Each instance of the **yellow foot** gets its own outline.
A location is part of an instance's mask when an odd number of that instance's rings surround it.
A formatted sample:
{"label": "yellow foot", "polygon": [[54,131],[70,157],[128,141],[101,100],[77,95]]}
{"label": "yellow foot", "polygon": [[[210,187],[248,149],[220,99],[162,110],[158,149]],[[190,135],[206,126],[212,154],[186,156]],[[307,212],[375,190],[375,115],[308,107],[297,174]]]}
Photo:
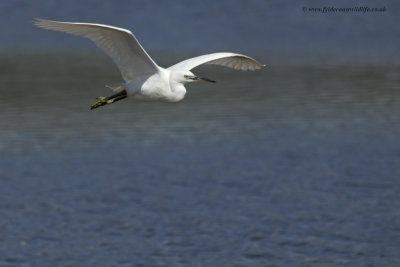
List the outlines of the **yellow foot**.
{"label": "yellow foot", "polygon": [[97,97],[98,101],[95,103],[91,105],[91,109],[94,109],[104,105],[113,103],[114,101],[114,99],[105,100],[107,99],[104,97]]}
{"label": "yellow foot", "polygon": [[97,103],[92,104],[90,109],[94,109],[99,107],[103,105],[104,105],[106,104],[100,101],[95,102]]}

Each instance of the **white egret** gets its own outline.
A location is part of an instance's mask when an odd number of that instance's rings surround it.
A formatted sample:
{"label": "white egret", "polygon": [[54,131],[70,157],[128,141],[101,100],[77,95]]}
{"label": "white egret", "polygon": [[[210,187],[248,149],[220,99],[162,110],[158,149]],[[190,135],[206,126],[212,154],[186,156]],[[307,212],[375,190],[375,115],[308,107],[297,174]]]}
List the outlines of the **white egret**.
{"label": "white egret", "polygon": [[87,23],[61,22],[42,19],[35,19],[34,24],[38,27],[45,29],[64,32],[88,38],[90,39],[106,53],[111,57],[118,67],[122,75],[125,82],[117,85],[107,86],[116,93],[108,97],[97,97],[98,101],[91,106],[91,109],[118,101],[127,97],[148,101],[154,101],[177,102],[182,100],[186,93],[185,84],[190,82],[201,81],[205,81],[215,83],[215,81],[194,75],[190,70],[202,64],[211,64],[220,65],[240,70],[252,70],[259,69],[265,65],[261,64],[252,58],[244,55],[227,52],[214,53],[191,58],[178,63],[166,69],[158,66],[146,52],[132,33],[128,30],[107,25]]}

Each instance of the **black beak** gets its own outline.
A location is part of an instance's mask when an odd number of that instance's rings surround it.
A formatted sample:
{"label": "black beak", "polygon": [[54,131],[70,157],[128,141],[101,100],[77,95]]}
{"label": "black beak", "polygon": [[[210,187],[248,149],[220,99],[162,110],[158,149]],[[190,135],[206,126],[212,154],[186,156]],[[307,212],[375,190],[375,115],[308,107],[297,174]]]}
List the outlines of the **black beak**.
{"label": "black beak", "polygon": [[194,75],[193,80],[200,80],[209,82],[214,83],[216,83],[216,81],[206,78],[202,77],[195,76]]}

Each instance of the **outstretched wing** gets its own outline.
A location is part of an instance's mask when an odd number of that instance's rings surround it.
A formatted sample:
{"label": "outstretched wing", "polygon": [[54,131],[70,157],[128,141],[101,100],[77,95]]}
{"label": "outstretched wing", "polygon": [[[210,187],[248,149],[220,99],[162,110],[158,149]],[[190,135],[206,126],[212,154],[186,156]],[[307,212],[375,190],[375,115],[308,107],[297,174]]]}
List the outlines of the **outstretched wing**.
{"label": "outstretched wing", "polygon": [[221,53],[216,53],[204,55],[188,59],[178,63],[168,68],[172,70],[190,70],[200,65],[205,64],[212,64],[219,65],[227,67],[245,71],[250,69],[251,70],[259,69],[265,65],[258,62],[252,58],[244,55],[234,53],[226,52],[219,52]]}
{"label": "outstretched wing", "polygon": [[35,19],[34,24],[38,27],[50,30],[52,30],[64,32],[88,38],[90,39],[106,53],[111,57],[118,67],[122,74],[123,78],[127,81],[133,80],[135,77],[155,73],[158,69],[157,64],[153,61],[130,31],[125,29],[100,24],[82,23],[62,22],[39,19]]}

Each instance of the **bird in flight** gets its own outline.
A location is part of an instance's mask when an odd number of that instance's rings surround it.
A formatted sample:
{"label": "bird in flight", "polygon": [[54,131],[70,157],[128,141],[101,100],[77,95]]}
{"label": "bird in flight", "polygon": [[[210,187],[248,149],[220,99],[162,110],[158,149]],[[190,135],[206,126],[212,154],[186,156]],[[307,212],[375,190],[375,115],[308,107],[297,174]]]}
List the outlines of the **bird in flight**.
{"label": "bird in flight", "polygon": [[128,97],[145,101],[153,101],[176,102],[182,101],[186,93],[185,84],[190,82],[203,81],[214,83],[216,81],[206,78],[197,76],[190,71],[201,64],[211,64],[220,65],[238,70],[254,70],[259,69],[265,65],[261,64],[252,58],[241,54],[226,52],[213,53],[192,58],[182,61],[168,68],[163,68],[157,65],[140,44],[132,32],[128,30],[107,25],[76,22],[61,22],[42,19],[35,19],[33,24],[39,27],[45,29],[64,32],[88,38],[101,48],[105,53],[109,55],[118,67],[122,75],[125,82],[120,84],[107,86],[116,93],[108,97],[98,97],[97,102],[90,106],[92,110],[101,106],[113,103]]}

